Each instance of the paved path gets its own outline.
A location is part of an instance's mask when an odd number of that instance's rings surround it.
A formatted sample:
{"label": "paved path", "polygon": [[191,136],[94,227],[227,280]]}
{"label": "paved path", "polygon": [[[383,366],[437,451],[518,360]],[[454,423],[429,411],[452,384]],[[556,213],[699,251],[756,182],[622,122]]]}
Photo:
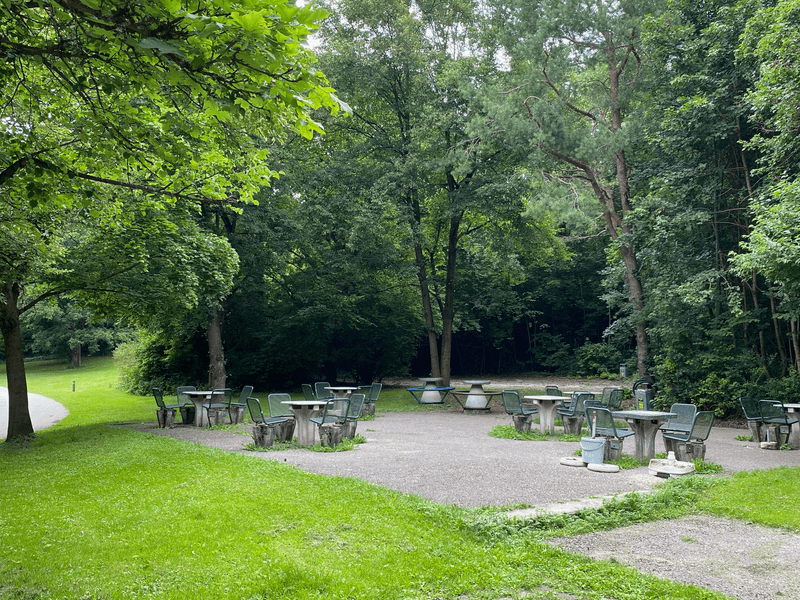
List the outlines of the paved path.
{"label": "paved path", "polygon": [[[29,393],[29,409],[33,425],[35,431],[45,429],[57,423],[69,414],[68,410],[61,404],[53,400],[37,394]],[[8,390],[4,387],[0,387],[0,440],[4,440],[7,436],[8,428]]]}

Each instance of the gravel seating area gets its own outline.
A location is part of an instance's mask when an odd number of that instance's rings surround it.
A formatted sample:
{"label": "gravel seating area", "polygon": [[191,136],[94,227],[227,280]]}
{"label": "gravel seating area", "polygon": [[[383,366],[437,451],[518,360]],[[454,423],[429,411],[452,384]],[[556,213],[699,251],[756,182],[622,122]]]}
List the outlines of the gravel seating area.
{"label": "gravel seating area", "polygon": [[[603,496],[648,490],[661,480],[649,474],[647,466],[612,474],[559,465],[560,458],[574,454],[579,442],[525,442],[493,438],[486,434],[497,424],[511,425],[511,418],[495,409],[488,413],[466,413],[449,409],[404,413],[379,413],[374,420],[359,422],[357,432],[368,440],[352,452],[321,453],[298,449],[271,453],[250,453],[243,448],[252,438],[241,434],[183,426],[168,430],[155,429],[155,422],[136,425],[141,430],[291,464],[309,472],[337,476],[356,477],[402,492],[420,495],[438,503],[469,507],[527,504],[533,508],[512,512],[523,519],[540,510],[560,511],[599,505]],[[713,589],[743,600],[800,597],[800,577],[793,560],[800,552],[800,535],[736,521],[700,516],[662,523],[648,523],[606,532],[551,541],[567,550],[606,560],[613,559],[647,573]],[[772,451],[760,449],[756,443],[737,441],[735,436],[750,434],[746,429],[714,427],[707,444],[706,460],[721,465],[727,473],[784,466],[800,466],[800,451]],[[633,439],[624,445],[626,455],[633,452]],[[665,451],[659,434],[655,452]]]}

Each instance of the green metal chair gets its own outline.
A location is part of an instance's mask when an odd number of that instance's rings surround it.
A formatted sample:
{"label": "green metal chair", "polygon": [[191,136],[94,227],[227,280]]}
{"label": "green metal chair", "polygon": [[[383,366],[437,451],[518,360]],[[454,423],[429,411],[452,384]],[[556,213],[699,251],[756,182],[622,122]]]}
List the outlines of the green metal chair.
{"label": "green metal chair", "polygon": [[[790,436],[792,426],[798,423],[798,418],[789,418],[785,411],[782,402],[774,400],[759,400],[759,410],[764,424],[770,426],[774,426],[778,444],[780,446],[787,443]],[[782,430],[785,426],[786,432],[785,438],[782,439]]]}
{"label": "green metal chair", "polygon": [[590,405],[585,407],[585,416],[587,424],[590,428],[591,433],[591,437],[613,437],[618,439],[622,439],[634,435],[635,431],[625,428],[618,428],[615,423],[611,410],[605,407],[595,406]]}
{"label": "green metal chair", "polygon": [[237,401],[229,401],[229,407],[243,407],[243,408],[247,406],[247,398],[249,398],[253,390],[253,386],[244,386]]}
{"label": "green metal chair", "polygon": [[545,395],[558,396],[562,396],[562,393],[558,386],[550,385],[546,386],[545,387]]}
{"label": "green metal chair", "polygon": [[314,387],[315,395],[317,400],[323,400],[332,399],[334,396],[332,391],[325,388],[331,387],[331,384],[327,382],[315,382]]}
{"label": "green metal chair", "polygon": [[714,419],[714,411],[700,411],[695,413],[690,424],[688,431],[664,431],[663,436],[664,440],[673,440],[679,443],[686,443],[694,440],[699,441],[704,441],[708,438]]}
{"label": "green metal chair", "polygon": [[159,409],[169,410],[172,409],[172,410],[180,408],[185,405],[183,403],[165,404],[163,397],[163,393],[161,389],[154,387],[152,390],[156,403]]}
{"label": "green metal chair", "polygon": [[373,383],[369,386],[359,386],[359,389],[364,390],[365,396],[365,404],[371,403],[375,403],[379,396],[382,389],[382,383]]}
{"label": "green metal chair", "polygon": [[287,421],[286,417],[279,416],[275,417],[271,416],[265,416],[262,409],[259,399],[252,397],[247,397],[246,402],[252,421],[256,424],[274,425]]}
{"label": "green metal chair", "polygon": [[211,426],[211,422],[210,415],[211,411],[215,411],[221,409],[227,411],[229,420],[232,422],[230,411],[230,404],[232,399],[233,393],[232,389],[228,388],[220,388],[212,391],[212,394],[209,402],[202,405],[205,411],[209,427]]}
{"label": "green metal chair", "polygon": [[340,398],[336,398],[325,403],[325,408],[322,415],[318,417],[313,417],[309,420],[321,427],[327,424],[342,424],[346,423],[350,403],[350,399]]}
{"label": "green metal chair", "polygon": [[196,391],[196,386],[178,386],[176,392],[178,404],[182,404],[180,410],[184,425],[194,421],[196,407],[185,392],[192,391]]}
{"label": "green metal chair", "polygon": [[556,412],[563,417],[579,417],[584,416],[584,406],[587,401],[591,403],[594,399],[594,394],[586,391],[575,391],[569,398],[568,403],[562,403],[562,406],[556,409]]}
{"label": "green metal chair", "polygon": [[274,393],[268,395],[268,403],[269,413],[271,417],[282,417],[288,419],[294,420],[294,415],[289,406],[282,403],[285,401],[291,401],[291,396],[287,393]]}
{"label": "green metal chair", "polygon": [[312,401],[317,399],[314,393],[312,386],[309,384],[301,384],[301,389],[305,398],[303,399]]}
{"label": "green metal chair", "polygon": [[696,406],[692,404],[680,403],[673,403],[669,412],[676,414],[676,417],[670,417],[668,421],[661,426],[659,430],[666,434],[679,436],[691,432],[695,417],[698,411]]}
{"label": "green metal chair", "polygon": [[518,390],[503,390],[501,395],[504,408],[508,415],[522,415],[526,416],[536,414],[538,413],[538,407],[525,404],[522,403]]}

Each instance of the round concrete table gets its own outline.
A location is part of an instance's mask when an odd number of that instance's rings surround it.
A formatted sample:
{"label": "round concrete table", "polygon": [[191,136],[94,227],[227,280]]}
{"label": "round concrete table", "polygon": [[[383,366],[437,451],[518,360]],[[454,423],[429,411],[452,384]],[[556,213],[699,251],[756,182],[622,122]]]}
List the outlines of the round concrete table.
{"label": "round concrete table", "polygon": [[615,411],[611,414],[616,418],[624,419],[629,425],[634,432],[635,443],[636,447],[635,454],[636,461],[643,462],[648,461],[654,458],[655,450],[655,437],[662,423],[672,417],[677,416],[675,413],[655,411],[633,410],[625,410],[623,411]]}
{"label": "round concrete table", "polygon": [[540,433],[547,434],[545,433],[555,434],[555,414],[557,406],[561,404],[562,400],[562,396],[542,395],[523,396],[523,400],[529,400],[538,406],[540,419],[539,426]]}
{"label": "round concrete table", "polygon": [[491,396],[487,396],[483,388],[484,385],[488,385],[491,381],[479,380],[465,380],[464,383],[471,386],[463,407],[466,409],[486,409],[491,398]]}
{"label": "round concrete table", "polygon": [[419,378],[424,384],[423,388],[431,390],[429,391],[423,391],[419,403],[425,404],[430,403],[440,404],[442,401],[441,393],[437,389],[437,383],[444,379],[440,377]]}
{"label": "round concrete table", "polygon": [[316,425],[310,421],[311,418],[319,415],[324,408],[327,402],[323,400],[319,401],[313,400],[291,400],[280,402],[289,406],[295,416],[297,439],[297,443],[301,446],[310,446],[315,444],[316,434]]}
{"label": "round concrete table", "polygon": [[335,386],[331,387],[325,387],[324,389],[330,390],[333,394],[334,398],[340,399],[344,398],[345,399],[349,398],[352,393],[358,389],[358,387],[338,387]]}

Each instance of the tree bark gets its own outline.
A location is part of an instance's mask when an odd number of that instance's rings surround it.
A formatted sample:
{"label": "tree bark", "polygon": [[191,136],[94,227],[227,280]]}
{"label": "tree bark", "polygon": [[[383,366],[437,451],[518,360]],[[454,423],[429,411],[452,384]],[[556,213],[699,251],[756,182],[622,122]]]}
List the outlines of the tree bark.
{"label": "tree bark", "polygon": [[226,372],[223,346],[222,342],[223,308],[218,305],[212,310],[212,314],[208,322],[207,332],[209,351],[209,389],[218,389],[226,387]]}
{"label": "tree bark", "polygon": [[461,222],[461,213],[451,218],[448,239],[445,285],[445,298],[442,313],[442,340],[441,363],[441,374],[444,386],[450,386],[453,324],[455,309],[455,282],[458,241]]}
{"label": "tree bark", "polygon": [[[419,241],[415,241],[414,247],[417,270],[417,276],[419,281],[428,340],[431,368],[430,373],[432,377],[441,377],[437,337],[434,326],[434,322],[427,271],[422,246]],[[421,225],[421,211],[419,200],[415,197],[411,202],[414,218],[415,238]]]}
{"label": "tree bark", "polygon": [[787,359],[782,337],[782,334],[780,324],[776,314],[775,298],[773,293],[770,289],[769,296],[772,320],[776,338],[776,342],[781,361],[781,367],[782,377],[786,377],[787,373]]}
{"label": "tree bark", "polygon": [[18,301],[20,290],[19,283],[3,281],[2,286],[2,296],[0,296],[0,328],[2,332],[4,343],[9,401],[8,430],[6,436],[7,441],[29,436],[34,433],[29,407],[23,348],[19,317]]}

